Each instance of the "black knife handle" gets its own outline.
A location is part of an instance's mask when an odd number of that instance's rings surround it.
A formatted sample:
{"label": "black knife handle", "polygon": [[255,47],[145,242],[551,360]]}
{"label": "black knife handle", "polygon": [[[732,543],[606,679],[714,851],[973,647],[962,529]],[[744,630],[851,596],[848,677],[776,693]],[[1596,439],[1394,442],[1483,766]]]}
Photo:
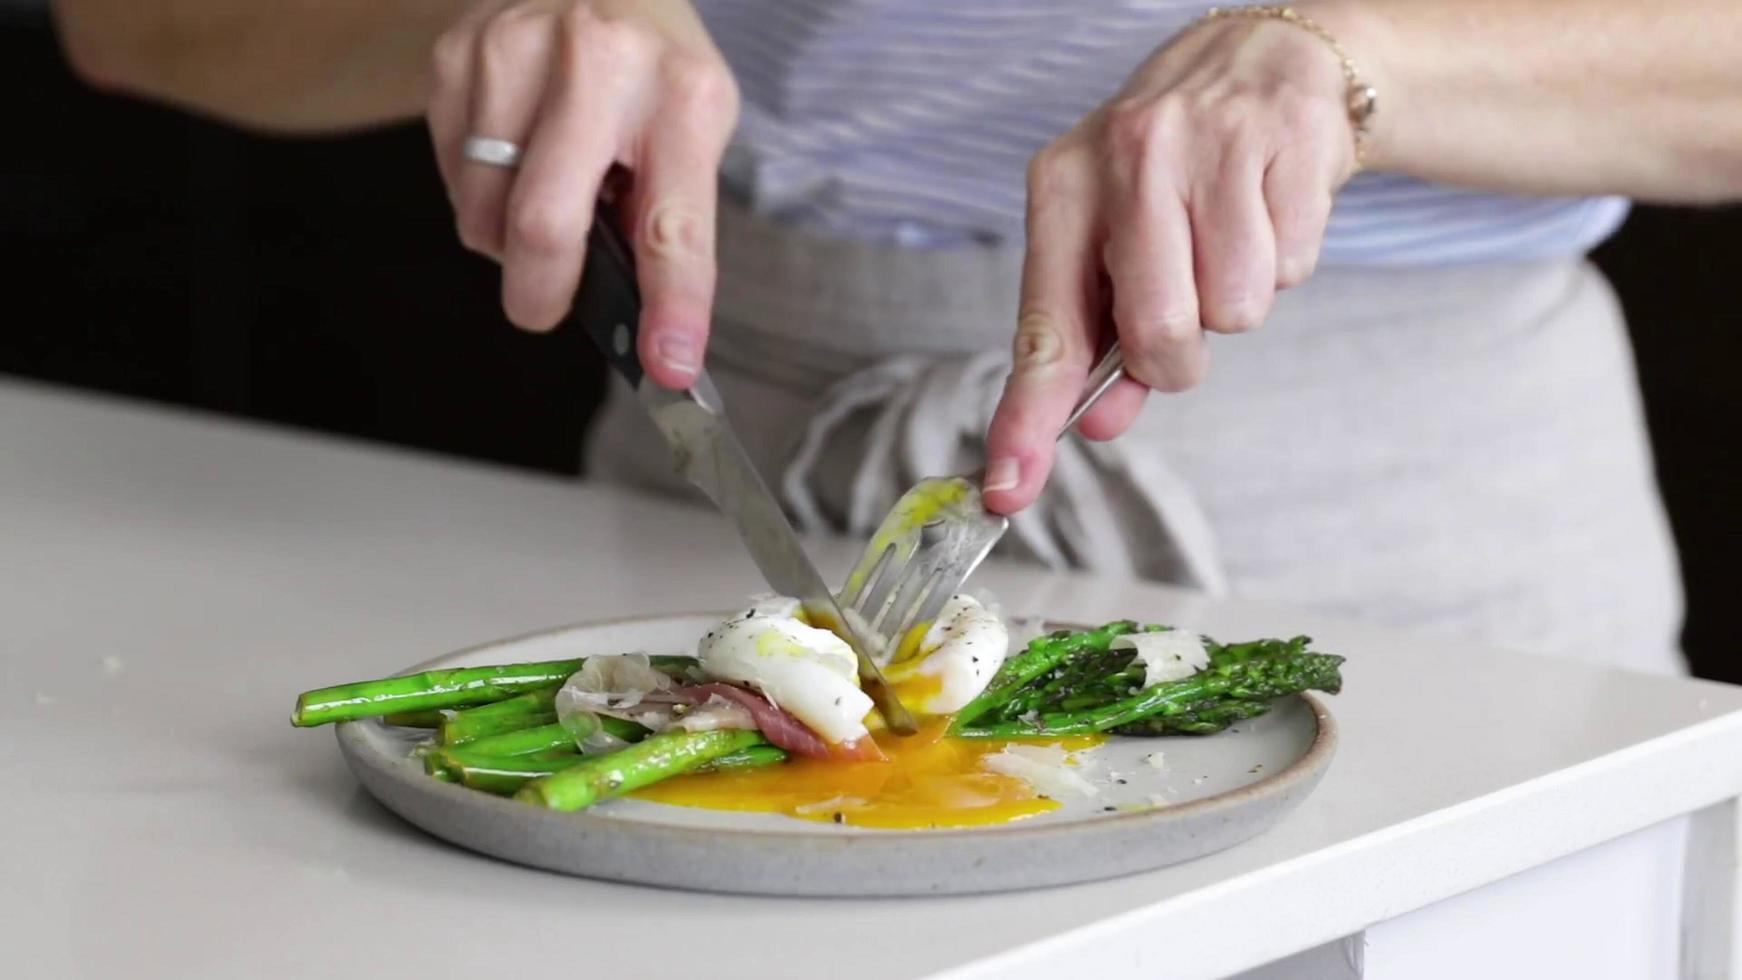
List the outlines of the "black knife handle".
{"label": "black knife handle", "polygon": [[637,350],[638,325],[642,307],[631,246],[617,225],[615,208],[601,199],[589,235],[585,265],[569,319],[578,323],[612,365],[634,389],[640,385],[644,372]]}

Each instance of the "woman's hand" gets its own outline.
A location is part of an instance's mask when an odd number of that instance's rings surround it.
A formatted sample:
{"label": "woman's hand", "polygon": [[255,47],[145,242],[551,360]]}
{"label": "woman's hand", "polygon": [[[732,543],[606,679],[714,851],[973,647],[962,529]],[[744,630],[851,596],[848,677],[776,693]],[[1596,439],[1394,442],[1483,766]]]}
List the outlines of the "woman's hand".
{"label": "woman's hand", "polygon": [[[635,252],[644,308],[639,340],[642,363],[657,382],[674,389],[690,386],[701,366],[713,296],[717,170],[737,117],[738,95],[732,76],[688,0],[498,0],[473,7],[435,45],[428,118],[441,170],[465,245],[502,263],[502,302],[510,321],[531,331],[549,330],[567,313],[585,260],[586,241],[602,181],[613,164],[631,173],[622,211]],[[469,135],[507,140],[524,148],[517,170],[470,162],[461,155]]]}
{"label": "woman's hand", "polygon": [[1302,28],[1276,20],[1222,18],[1201,23],[1152,55],[1114,97],[1034,157],[1028,176],[1027,244],[1012,374],[989,431],[985,498],[992,509],[1012,513],[1035,500],[1051,468],[1055,442],[1110,327],[1124,349],[1128,375],[1079,424],[1086,437],[1109,440],[1131,426],[1149,389],[1174,393],[1199,383],[1209,363],[1203,330],[1238,334],[1261,326],[1277,291],[1301,283],[1314,268],[1335,191],[1356,168],[1341,65],[1327,43]]}

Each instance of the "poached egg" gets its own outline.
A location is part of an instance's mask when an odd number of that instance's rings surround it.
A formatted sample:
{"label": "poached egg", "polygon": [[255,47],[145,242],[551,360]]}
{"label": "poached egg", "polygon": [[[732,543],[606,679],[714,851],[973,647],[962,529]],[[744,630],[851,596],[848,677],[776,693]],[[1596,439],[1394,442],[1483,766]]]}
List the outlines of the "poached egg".
{"label": "poached egg", "polygon": [[859,687],[856,658],[850,646],[833,632],[810,626],[797,617],[798,601],[777,600],[757,603],[746,614],[726,621],[704,636],[698,646],[698,666],[711,678],[752,688],[776,706],[796,717],[825,741],[836,745],[854,742],[870,733],[865,721],[874,703]]}

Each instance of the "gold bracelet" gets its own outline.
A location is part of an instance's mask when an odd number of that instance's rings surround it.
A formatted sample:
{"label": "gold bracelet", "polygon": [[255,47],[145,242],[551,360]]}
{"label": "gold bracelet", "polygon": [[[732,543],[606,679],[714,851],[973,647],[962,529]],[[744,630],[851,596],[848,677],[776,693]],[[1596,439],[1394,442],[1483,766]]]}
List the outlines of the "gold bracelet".
{"label": "gold bracelet", "polygon": [[1332,34],[1321,25],[1288,6],[1245,6],[1228,8],[1213,7],[1199,19],[1199,23],[1217,19],[1236,17],[1280,20],[1309,32],[1324,42],[1338,59],[1346,84],[1345,105],[1353,136],[1356,170],[1365,166],[1372,122],[1377,106],[1377,93],[1375,88],[1364,81],[1352,60]]}

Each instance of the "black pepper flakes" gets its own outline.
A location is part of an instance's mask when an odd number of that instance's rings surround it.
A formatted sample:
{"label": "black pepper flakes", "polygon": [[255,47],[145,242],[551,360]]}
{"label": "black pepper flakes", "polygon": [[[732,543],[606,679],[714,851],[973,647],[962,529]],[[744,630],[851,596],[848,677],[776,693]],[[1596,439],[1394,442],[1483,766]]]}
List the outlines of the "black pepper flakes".
{"label": "black pepper flakes", "polygon": [[844,824],[845,820],[844,812],[837,811],[833,813],[832,818],[833,822],[837,824]]}

